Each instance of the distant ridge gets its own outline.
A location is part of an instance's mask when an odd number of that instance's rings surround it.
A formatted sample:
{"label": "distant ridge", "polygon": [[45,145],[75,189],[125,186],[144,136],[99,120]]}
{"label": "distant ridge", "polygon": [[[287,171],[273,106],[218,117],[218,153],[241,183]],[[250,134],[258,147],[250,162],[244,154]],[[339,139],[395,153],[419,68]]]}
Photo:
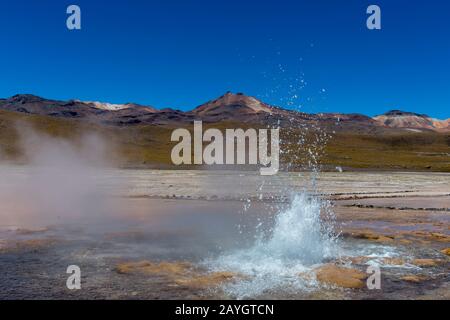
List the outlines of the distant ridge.
{"label": "distant ridge", "polygon": [[408,112],[403,111],[399,110],[392,110],[384,114],[374,117],[375,120],[379,125],[391,128],[402,128],[416,130],[423,130],[446,131],[450,131],[450,119],[444,120],[433,119],[427,115]]}
{"label": "distant ridge", "polygon": [[31,94],[18,94],[6,99],[0,99],[0,110],[67,118],[83,119],[91,121],[114,125],[126,125],[149,124],[161,125],[191,122],[196,119],[208,122],[233,121],[244,123],[250,123],[271,124],[278,123],[296,126],[306,123],[316,123],[328,126],[336,126],[350,130],[365,131],[385,129],[394,129],[424,131],[450,132],[450,119],[444,120],[433,119],[427,115],[397,110],[391,110],[384,114],[372,118],[361,114],[328,113],[310,114],[285,109],[267,104],[254,97],[239,93],[228,92],[223,95],[186,112],[169,108],[159,110],[151,106],[140,105],[135,103],[115,104],[104,102],[72,100],[64,101],[47,99]]}

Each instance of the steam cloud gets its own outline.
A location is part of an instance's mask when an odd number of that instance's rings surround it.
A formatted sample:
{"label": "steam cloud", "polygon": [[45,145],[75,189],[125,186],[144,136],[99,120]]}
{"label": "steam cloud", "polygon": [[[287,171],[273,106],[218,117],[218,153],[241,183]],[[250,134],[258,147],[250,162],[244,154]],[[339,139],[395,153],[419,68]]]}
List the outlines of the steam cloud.
{"label": "steam cloud", "polygon": [[7,226],[30,226],[56,224],[60,222],[106,213],[111,207],[100,184],[105,175],[105,169],[111,166],[107,156],[111,149],[105,140],[94,134],[86,134],[76,141],[71,141],[46,135],[30,128],[21,126],[18,130],[20,138],[20,147],[27,162],[27,166],[9,165],[0,165],[0,225]]}

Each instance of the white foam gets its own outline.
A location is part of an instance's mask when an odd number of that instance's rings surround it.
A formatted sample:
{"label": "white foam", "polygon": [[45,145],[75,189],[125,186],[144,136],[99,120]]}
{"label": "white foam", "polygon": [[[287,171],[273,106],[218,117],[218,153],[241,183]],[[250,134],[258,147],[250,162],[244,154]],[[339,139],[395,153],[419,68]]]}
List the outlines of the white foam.
{"label": "white foam", "polygon": [[[227,285],[224,289],[232,295],[238,298],[252,297],[268,291],[282,288],[285,292],[289,290],[308,290],[316,286],[315,277],[302,276],[298,274],[308,274],[314,266],[330,258],[336,257],[338,253],[337,237],[333,234],[333,219],[329,219],[330,215],[328,203],[317,198],[304,194],[295,196],[289,208],[278,213],[270,236],[265,238],[262,233],[253,246],[223,254],[217,258],[207,260],[203,263],[213,271],[226,270],[238,273],[244,276],[245,280]],[[326,213],[328,217],[325,221],[320,217]]]}

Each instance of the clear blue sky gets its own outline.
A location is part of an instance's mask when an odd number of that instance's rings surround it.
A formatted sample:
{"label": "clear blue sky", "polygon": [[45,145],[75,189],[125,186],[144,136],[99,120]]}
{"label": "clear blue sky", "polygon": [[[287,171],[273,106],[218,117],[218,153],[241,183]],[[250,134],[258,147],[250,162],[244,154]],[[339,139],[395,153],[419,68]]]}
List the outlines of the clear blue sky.
{"label": "clear blue sky", "polygon": [[[312,0],[308,1],[264,0],[175,0],[146,1],[142,0],[78,0],[64,1],[2,0],[0,4],[0,97],[8,97],[17,93],[31,93],[50,98],[110,101],[115,103],[136,102],[161,108],[168,107],[190,109],[229,90],[255,96],[267,102],[285,107],[299,107],[306,112],[353,112],[375,115],[394,108],[427,114],[440,118],[450,118],[450,1],[438,0],[417,1],[401,0]],[[369,31],[366,27],[366,9],[369,4],[378,4],[382,10],[382,31]],[[82,9],[82,31],[69,31],[66,27],[66,7],[77,3]]]}

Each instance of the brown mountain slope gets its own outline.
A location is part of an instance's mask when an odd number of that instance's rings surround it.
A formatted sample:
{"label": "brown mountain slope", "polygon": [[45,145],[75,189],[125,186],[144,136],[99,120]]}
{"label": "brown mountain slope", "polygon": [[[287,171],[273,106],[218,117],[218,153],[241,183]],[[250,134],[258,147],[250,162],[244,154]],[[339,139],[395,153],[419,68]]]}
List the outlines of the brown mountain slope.
{"label": "brown mountain slope", "polygon": [[125,104],[114,104],[95,102],[85,102],[77,100],[63,101],[51,100],[31,95],[17,95],[7,99],[0,99],[0,110],[14,111],[30,114],[44,115],[67,118],[78,118],[100,123],[123,126],[152,124],[157,125],[182,125],[190,123],[194,120],[202,120],[208,123],[214,123],[226,121],[241,123],[250,123],[258,125],[280,125],[286,127],[316,126],[333,131],[338,131],[359,133],[378,134],[388,131],[427,131],[450,132],[450,119],[441,121],[423,115],[399,111],[391,111],[385,114],[373,118],[360,114],[349,114],[333,113],[311,114],[279,108],[265,103],[253,97],[228,92],[222,96],[205,103],[190,111],[185,112],[168,108],[159,110],[152,107],[129,103]]}
{"label": "brown mountain slope", "polygon": [[282,109],[277,109],[269,105],[264,103],[253,97],[247,96],[239,93],[235,94],[228,92],[226,94],[214,100],[208,102],[199,106],[192,111],[193,114],[203,119],[210,120],[223,120],[233,118],[243,118],[244,121],[248,116],[252,117],[256,115],[264,116],[279,112]]}
{"label": "brown mountain slope", "polygon": [[414,130],[425,130],[444,131],[442,132],[450,131],[450,119],[446,120],[440,120],[434,119],[426,115],[407,112],[405,112],[398,110],[393,110],[381,115],[374,117],[374,120],[381,126],[392,128],[402,128]]}
{"label": "brown mountain slope", "polygon": [[192,114],[195,119],[202,120],[206,122],[213,123],[228,121],[248,124],[251,123],[259,125],[279,125],[285,127],[302,127],[306,126],[327,128],[331,131],[353,131],[358,132],[362,131],[367,132],[377,131],[378,127],[375,121],[369,117],[358,114],[341,114],[337,113],[317,114],[310,114],[301,112],[294,110],[288,110],[267,104],[253,97],[239,93],[235,94],[228,92],[214,100],[209,101],[199,106],[186,114]]}
{"label": "brown mountain slope", "polygon": [[30,114],[35,114],[71,118],[78,118],[91,116],[101,112],[100,110],[91,105],[78,101],[65,101],[51,100],[28,94],[19,94],[6,99],[0,99],[0,109],[9,111],[13,111]]}
{"label": "brown mountain slope", "polygon": [[159,111],[151,107],[143,106],[137,104],[129,103],[120,105],[114,104],[95,102],[85,102],[77,100],[62,101],[43,98],[34,95],[26,94],[19,94],[7,99],[0,99],[0,110],[14,111],[29,114],[45,115],[57,117],[70,118],[82,118],[94,121],[106,121],[116,119],[126,118],[130,116],[141,116],[157,112]]}

